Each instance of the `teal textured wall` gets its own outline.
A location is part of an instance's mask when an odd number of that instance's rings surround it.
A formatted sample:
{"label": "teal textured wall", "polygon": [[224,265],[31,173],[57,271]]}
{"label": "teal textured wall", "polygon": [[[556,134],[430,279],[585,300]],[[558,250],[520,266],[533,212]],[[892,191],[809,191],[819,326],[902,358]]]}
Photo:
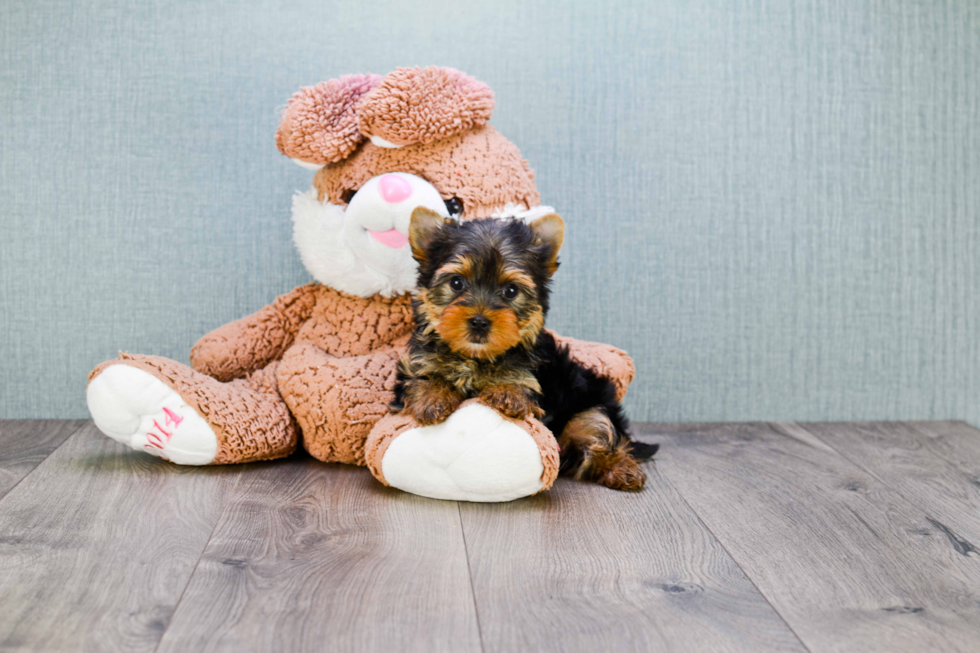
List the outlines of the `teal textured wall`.
{"label": "teal textured wall", "polygon": [[627,401],[635,420],[688,420],[961,418],[980,421],[980,3],[892,0],[774,0],[663,2],[289,2],[66,2],[5,0],[0,12],[0,417],[83,417],[87,370],[121,349],[185,359],[193,342],[206,331],[258,308],[308,278],[290,244],[289,199],[311,176],[279,155],[272,141],[280,107],[297,87],[355,71],[386,73],[398,65],[451,65],[488,82],[498,94],[494,124],[517,144],[537,171],[541,195],[567,218],[569,228],[551,324],[569,335],[612,342],[632,352],[640,372]]}

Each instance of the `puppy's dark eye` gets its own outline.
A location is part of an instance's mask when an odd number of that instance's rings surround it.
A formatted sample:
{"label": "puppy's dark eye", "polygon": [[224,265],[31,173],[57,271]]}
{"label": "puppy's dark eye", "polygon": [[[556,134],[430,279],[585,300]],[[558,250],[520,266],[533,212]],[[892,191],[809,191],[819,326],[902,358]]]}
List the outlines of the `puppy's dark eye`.
{"label": "puppy's dark eye", "polygon": [[465,287],[465,281],[462,276],[456,275],[450,279],[449,285],[452,290],[457,293],[462,291]]}
{"label": "puppy's dark eye", "polygon": [[341,199],[344,203],[349,204],[357,193],[357,189],[349,189],[344,191],[341,195]]}
{"label": "puppy's dark eye", "polygon": [[503,297],[507,300],[511,300],[515,299],[518,295],[520,291],[519,287],[513,283],[509,283],[504,286],[502,293]]}
{"label": "puppy's dark eye", "polygon": [[458,197],[454,197],[449,200],[445,201],[446,206],[450,216],[455,216],[460,215],[463,211],[463,202]]}

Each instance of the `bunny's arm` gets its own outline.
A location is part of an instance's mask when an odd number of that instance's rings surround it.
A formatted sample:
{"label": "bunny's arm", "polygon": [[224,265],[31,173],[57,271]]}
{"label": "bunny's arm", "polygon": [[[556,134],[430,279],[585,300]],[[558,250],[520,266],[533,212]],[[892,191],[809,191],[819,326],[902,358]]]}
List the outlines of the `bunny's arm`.
{"label": "bunny's arm", "polygon": [[217,328],[200,339],[193,348],[190,355],[191,366],[196,370],[224,382],[244,377],[278,359],[292,343],[300,327],[311,316],[316,300],[316,284],[308,284],[278,297],[274,302],[253,314]]}
{"label": "bunny's arm", "polygon": [[571,358],[581,365],[604,377],[609,378],[615,384],[617,400],[621,401],[625,395],[629,386],[635,375],[635,367],[631,358],[625,351],[610,345],[579,340],[567,337],[551,332],[558,344],[567,347]]}

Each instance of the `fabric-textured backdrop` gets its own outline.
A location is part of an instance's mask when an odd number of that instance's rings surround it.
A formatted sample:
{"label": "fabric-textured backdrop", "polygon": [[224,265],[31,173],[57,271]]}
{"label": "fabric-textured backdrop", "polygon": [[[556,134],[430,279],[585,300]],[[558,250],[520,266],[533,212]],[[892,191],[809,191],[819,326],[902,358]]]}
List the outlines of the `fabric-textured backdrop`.
{"label": "fabric-textured backdrop", "polygon": [[196,338],[309,280],[291,244],[290,196],[309,185],[312,176],[279,155],[272,140],[281,106],[298,87],[354,71],[386,73],[397,66],[438,64],[457,67],[492,85],[498,99],[493,123],[519,146],[536,170],[543,200],[557,207],[569,224],[550,325],[569,335],[613,343],[632,352],[639,371],[627,401],[634,420],[687,420],[961,418],[980,423],[980,5],[974,1],[827,0],[496,2],[162,2],[6,0],[0,6],[0,417],[85,417],[85,374],[118,350],[165,355],[184,361]]}

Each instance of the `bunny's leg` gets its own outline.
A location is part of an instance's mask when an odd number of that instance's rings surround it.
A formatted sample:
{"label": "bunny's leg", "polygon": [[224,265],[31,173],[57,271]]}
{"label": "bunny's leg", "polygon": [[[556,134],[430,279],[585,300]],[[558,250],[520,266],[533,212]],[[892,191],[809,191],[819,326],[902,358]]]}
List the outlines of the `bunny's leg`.
{"label": "bunny's leg", "polygon": [[169,359],[154,356],[124,355],[120,358],[100,364],[90,375],[87,391],[88,406],[96,425],[103,433],[131,447],[179,464],[196,465],[237,463],[278,458],[292,453],[296,448],[299,432],[277,388],[275,373],[278,362],[274,362],[246,377],[225,383]]}

